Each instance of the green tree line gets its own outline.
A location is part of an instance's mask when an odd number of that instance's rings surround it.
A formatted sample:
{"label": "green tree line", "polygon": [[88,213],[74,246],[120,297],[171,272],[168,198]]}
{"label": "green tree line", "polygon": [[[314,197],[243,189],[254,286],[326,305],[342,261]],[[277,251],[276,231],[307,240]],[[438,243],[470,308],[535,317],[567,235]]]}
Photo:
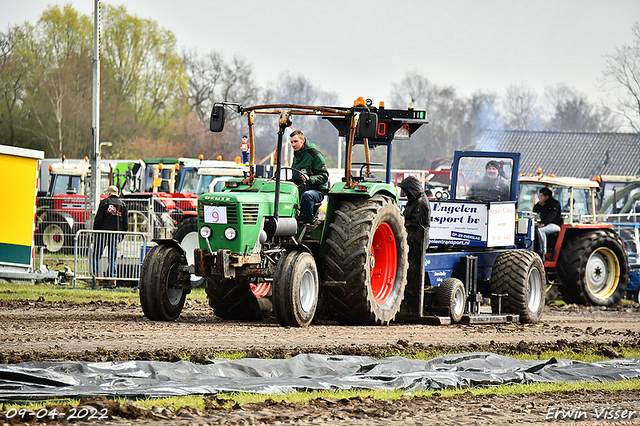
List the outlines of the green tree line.
{"label": "green tree line", "polygon": [[[154,156],[195,156],[202,154],[208,158],[220,155],[232,155],[231,150],[225,151],[224,138],[230,135],[212,135],[204,126],[205,117],[201,109],[203,101],[196,96],[197,84],[195,64],[189,61],[190,53],[179,53],[175,36],[152,20],[139,18],[128,14],[124,6],[115,7],[103,3],[101,13],[101,140],[113,142],[104,154],[106,158],[138,158]],[[24,23],[0,33],[0,144],[44,150],[47,157],[83,158],[91,153],[93,21],[90,16],[79,14],[71,5],[63,6],[49,6],[35,25]],[[243,94],[243,80],[235,74],[234,63],[227,64],[218,56],[213,65],[224,69],[217,79],[200,82],[210,96]]]}
{"label": "green tree line", "polygon": [[[130,15],[124,6],[101,4],[101,140],[113,143],[103,151],[103,158],[195,157],[201,154],[206,158],[236,158],[241,135],[246,132],[246,122],[232,113],[223,134],[208,132],[208,118],[214,101],[238,102],[244,105],[260,103],[337,104],[338,93],[321,91],[305,77],[284,72],[266,87],[257,85],[252,64],[239,56],[228,59],[218,52],[198,53],[195,49],[179,48],[174,34],[154,21]],[[406,108],[410,103],[417,109],[426,109],[429,122],[408,141],[403,141],[394,147],[394,167],[429,168],[432,161],[451,155],[454,150],[471,147],[485,129],[601,132],[640,129],[640,87],[640,30],[636,23],[634,45],[619,47],[607,60],[607,68],[603,70],[602,91],[614,95],[609,104],[591,104],[586,96],[563,84],[548,88],[541,96],[523,84],[509,86],[504,95],[481,91],[469,97],[462,96],[451,86],[438,84],[429,80],[426,71],[408,71],[392,86],[387,107]],[[0,32],[0,144],[44,150],[46,157],[82,158],[91,154],[93,19],[68,6],[48,6],[35,24],[24,23]],[[293,126],[299,128],[325,152],[329,165],[336,167],[340,143],[335,130],[324,121],[308,117],[299,119]],[[269,123],[256,122],[257,159],[261,159],[275,148],[276,121]]]}

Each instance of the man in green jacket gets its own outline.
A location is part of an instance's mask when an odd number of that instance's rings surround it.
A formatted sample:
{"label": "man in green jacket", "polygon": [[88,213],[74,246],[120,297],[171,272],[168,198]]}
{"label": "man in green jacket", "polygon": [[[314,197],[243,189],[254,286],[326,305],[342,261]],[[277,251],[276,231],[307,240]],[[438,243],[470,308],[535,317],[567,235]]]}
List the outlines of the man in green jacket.
{"label": "man in green jacket", "polygon": [[325,193],[328,188],[328,181],[329,175],[323,156],[314,144],[306,140],[303,133],[299,130],[294,130],[290,136],[290,141],[294,150],[293,169],[293,180],[298,186],[302,195],[300,203],[301,215],[300,215],[302,223],[306,226],[313,226],[314,219],[313,214],[314,206],[322,202]]}

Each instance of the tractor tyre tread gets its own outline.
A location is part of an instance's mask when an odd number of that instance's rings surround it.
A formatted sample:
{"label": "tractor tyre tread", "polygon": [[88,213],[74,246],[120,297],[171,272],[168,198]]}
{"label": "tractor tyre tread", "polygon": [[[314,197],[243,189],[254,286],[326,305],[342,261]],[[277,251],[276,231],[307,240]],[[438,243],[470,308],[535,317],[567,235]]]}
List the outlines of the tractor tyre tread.
{"label": "tractor tyre tread", "polygon": [[[629,279],[629,265],[622,240],[615,233],[602,229],[598,229],[593,232],[586,232],[567,242],[566,246],[561,251],[557,267],[558,274],[561,281],[560,291],[565,302],[569,304],[590,305],[610,307],[614,306],[623,298]],[[617,287],[608,298],[598,298],[590,293],[586,279],[587,262],[592,254],[600,248],[607,248],[615,255],[620,271]]]}
{"label": "tractor tyre tread", "polygon": [[[522,250],[513,250],[499,253],[492,268],[490,286],[492,294],[508,294],[499,302],[497,297],[491,297],[492,313],[498,313],[500,302],[502,313],[508,313],[519,314],[521,322],[535,323],[539,321],[545,304],[544,288],[546,284],[546,277],[544,267],[540,258],[535,252]],[[529,276],[533,268],[538,270],[540,277],[540,288],[534,290],[539,291],[539,295],[530,295]],[[536,309],[532,311],[529,306],[529,297],[534,297],[539,300]]]}
{"label": "tractor tyre tread", "polygon": [[[354,325],[386,325],[394,319],[400,308],[407,279],[408,253],[407,237],[403,218],[398,207],[390,197],[375,194],[372,198],[363,198],[342,200],[334,213],[334,220],[328,227],[328,235],[326,240],[327,252],[323,260],[323,278],[328,281],[343,281],[347,284],[343,286],[329,286],[323,289],[323,300],[324,310],[328,312],[332,318],[343,324]],[[368,266],[369,257],[374,234],[381,221],[386,221],[392,228],[395,238],[398,252],[396,278],[392,293],[384,304],[377,303],[372,294]]]}

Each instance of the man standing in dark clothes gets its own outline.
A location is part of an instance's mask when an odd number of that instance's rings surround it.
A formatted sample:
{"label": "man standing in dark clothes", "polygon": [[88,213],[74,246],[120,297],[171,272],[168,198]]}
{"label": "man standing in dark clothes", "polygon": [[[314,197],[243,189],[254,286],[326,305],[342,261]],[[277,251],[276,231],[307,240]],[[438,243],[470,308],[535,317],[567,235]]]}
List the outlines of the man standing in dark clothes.
{"label": "man standing in dark clothes", "polygon": [[[111,185],[105,191],[107,197],[100,202],[94,221],[93,230],[117,231],[128,231],[128,210],[122,201],[118,196],[118,187]],[[99,262],[105,247],[108,247],[108,257],[109,261],[108,270],[105,275],[112,277],[116,277],[116,266],[117,244],[122,239],[122,235],[106,233],[97,233],[96,236],[93,257],[93,273],[97,276],[99,269]]]}
{"label": "man standing in dark clothes", "polygon": [[401,306],[400,318],[404,312],[412,318],[419,314],[417,301],[422,301],[422,294],[424,275],[424,256],[429,243],[429,235],[431,211],[429,200],[419,179],[414,176],[409,176],[397,185],[402,188],[408,200],[403,213],[407,235],[407,241],[409,249],[409,265],[405,290],[405,297]]}
{"label": "man standing in dark clothes", "polygon": [[547,254],[547,236],[554,233],[558,233],[563,222],[560,203],[554,198],[550,189],[546,187],[540,189],[539,194],[540,201],[533,207],[533,213],[540,213],[540,221],[537,226],[540,232],[541,242],[541,247],[543,254]]}
{"label": "man standing in dark clothes", "polygon": [[429,200],[419,179],[414,176],[409,176],[397,185],[403,189],[407,197],[408,201],[403,214],[405,221],[405,227],[409,234],[414,234],[416,231],[426,236],[427,246],[429,238],[428,234],[430,226],[430,222],[431,210]]}

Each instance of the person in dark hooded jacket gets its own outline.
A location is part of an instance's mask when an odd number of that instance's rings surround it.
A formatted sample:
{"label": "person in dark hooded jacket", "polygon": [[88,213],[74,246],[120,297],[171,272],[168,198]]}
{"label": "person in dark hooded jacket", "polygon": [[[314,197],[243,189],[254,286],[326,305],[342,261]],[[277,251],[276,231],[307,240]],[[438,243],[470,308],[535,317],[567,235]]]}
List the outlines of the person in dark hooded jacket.
{"label": "person in dark hooded jacket", "polygon": [[419,179],[414,176],[409,176],[397,185],[403,189],[407,197],[408,201],[403,214],[405,219],[405,227],[410,233],[417,230],[426,234],[428,243],[428,235],[430,224],[431,210],[429,200]]}
{"label": "person in dark hooded jacket", "polygon": [[414,176],[409,176],[397,185],[404,191],[408,201],[403,212],[407,234],[407,242],[409,249],[408,257],[409,263],[407,274],[407,283],[405,289],[405,297],[402,303],[399,315],[400,320],[406,313],[409,319],[418,315],[416,300],[420,300],[420,294],[424,285],[424,260],[425,252],[429,244],[429,235],[431,211],[429,200],[424,190],[422,182]]}

